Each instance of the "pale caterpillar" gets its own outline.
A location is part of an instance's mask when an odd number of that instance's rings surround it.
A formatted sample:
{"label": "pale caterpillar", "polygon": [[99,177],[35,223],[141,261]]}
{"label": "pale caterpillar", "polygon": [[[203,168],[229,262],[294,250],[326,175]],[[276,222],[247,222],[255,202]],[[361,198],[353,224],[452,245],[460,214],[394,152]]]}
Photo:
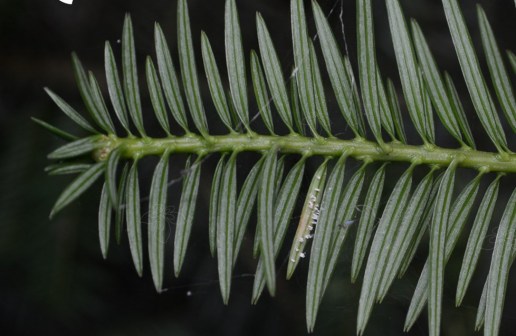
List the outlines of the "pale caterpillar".
{"label": "pale caterpillar", "polygon": [[300,258],[304,258],[306,255],[304,251],[307,241],[313,237],[313,232],[320,216],[320,212],[324,210],[320,208],[320,204],[326,178],[327,168],[327,160],[325,160],[317,170],[310,184],[303,207],[300,220],[293,241],[289,256],[287,275],[287,279],[289,279],[293,273],[298,263]]}

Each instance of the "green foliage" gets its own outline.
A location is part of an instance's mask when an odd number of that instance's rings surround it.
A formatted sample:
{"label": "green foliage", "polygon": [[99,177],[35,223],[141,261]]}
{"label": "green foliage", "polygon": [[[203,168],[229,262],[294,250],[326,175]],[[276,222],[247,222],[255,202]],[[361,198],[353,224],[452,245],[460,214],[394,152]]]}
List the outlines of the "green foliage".
{"label": "green foliage", "polygon": [[[220,289],[224,303],[229,303],[233,270],[255,205],[257,220],[254,252],[258,258],[251,302],[257,303],[266,285],[272,297],[276,292],[276,260],[286,238],[291,241],[286,278],[290,278],[303,258],[309,256],[306,302],[307,331],[314,331],[318,311],[351,226],[358,226],[354,246],[351,279],[357,281],[366,260],[358,311],[357,330],[362,335],[376,303],[384,299],[397,275],[403,277],[425,235],[429,234],[429,256],[420,276],[407,315],[405,326],[407,332],[427,306],[430,335],[440,334],[445,268],[474,205],[481,179],[493,172],[499,173],[485,192],[473,222],[457,286],[456,305],[460,305],[474,273],[497,200],[499,184],[515,182],[516,158],[505,135],[504,122],[515,133],[516,104],[509,74],[484,11],[477,7],[485,56],[498,102],[491,95],[456,0],[443,0],[444,9],[463,75],[479,120],[498,152],[492,153],[478,150],[452,79],[438,67],[420,26],[412,19],[408,25],[398,0],[387,0],[388,18],[403,94],[411,123],[404,125],[399,98],[391,79],[383,79],[376,60],[372,1],[357,0],[358,82],[347,54],[343,55],[322,8],[314,1],[311,5],[319,42],[310,40],[303,0],[291,0],[291,18],[294,70],[286,81],[272,38],[260,13],[256,17],[259,51],[250,51],[249,66],[243,49],[235,0],[226,0],[225,29],[225,49],[229,88],[228,92],[206,32],[201,33],[201,51],[205,75],[215,111],[229,133],[223,136],[210,134],[200,88],[186,0],[178,0],[178,26],[179,74],[177,73],[162,28],[155,24],[156,61],[149,55],[145,62],[145,74],[153,115],[167,136],[157,139],[147,134],[141,98],[132,21],[127,14],[122,33],[122,78],[110,42],[105,42],[105,68],[108,91],[113,113],[108,109],[93,73],[86,72],[75,53],[72,58],[79,91],[92,121],[87,120],[56,94],[44,88],[58,107],[87,133],[78,137],[35,118],[35,122],[68,142],[47,156],[59,162],[46,168],[48,174],[80,174],[62,193],[51,212],[51,218],[88,189],[100,176],[105,175],[99,206],[99,236],[102,255],[106,258],[113,229],[119,243],[125,221],[131,254],[137,273],[142,276],[146,246],[155,289],[161,293],[164,279],[166,244],[166,219],[170,161],[179,153],[189,154],[184,173],[172,250],[174,271],[178,277],[187,254],[200,185],[201,166],[208,153],[222,154],[212,175],[208,222],[210,251],[217,258]],[[500,222],[489,273],[479,306],[476,329],[484,325],[486,336],[498,334],[509,273],[515,254],[516,194],[514,190]],[[150,183],[147,242],[143,242],[139,163],[145,156],[160,156]],[[334,98],[355,138],[344,140],[336,137],[339,123],[329,118],[327,101]],[[262,154],[238,189],[238,156],[247,150]],[[250,110],[248,72],[267,134],[256,134]],[[301,190],[306,161],[311,157],[323,158],[305,193]],[[477,169],[478,175],[455,197],[455,177],[462,169]],[[459,148],[439,148],[436,129],[442,126],[457,140]],[[296,234],[291,238],[286,237],[296,203],[305,195]],[[396,161],[411,164],[397,181],[385,164]],[[420,135],[423,145],[410,144],[404,130],[411,127]],[[284,178],[285,154],[301,156]],[[348,179],[344,169],[350,157],[362,163]],[[179,136],[171,132],[172,120],[186,133]],[[416,170],[428,170],[425,176],[415,184]],[[516,70],[514,53],[507,53],[511,66]],[[323,83],[328,76],[332,90],[325,90]],[[496,102],[506,118],[498,116]],[[393,181],[394,188],[387,187],[386,178]],[[280,134],[280,121],[288,133]],[[359,203],[364,204],[361,212],[356,211]],[[434,110],[441,123],[434,122]],[[196,130],[187,123],[190,117]]]}

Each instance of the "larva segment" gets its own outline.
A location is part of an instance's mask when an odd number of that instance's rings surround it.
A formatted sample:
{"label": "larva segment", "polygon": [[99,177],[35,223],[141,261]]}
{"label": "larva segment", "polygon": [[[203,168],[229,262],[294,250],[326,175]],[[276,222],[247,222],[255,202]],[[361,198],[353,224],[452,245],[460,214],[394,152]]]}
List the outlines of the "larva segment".
{"label": "larva segment", "polygon": [[312,238],[320,213],[320,204],[326,178],[327,170],[327,163],[328,159],[326,159],[317,170],[313,177],[306,196],[297,230],[293,240],[291,249],[290,251],[287,272],[287,279],[290,279],[300,259],[305,257],[305,252],[304,252],[307,241]]}

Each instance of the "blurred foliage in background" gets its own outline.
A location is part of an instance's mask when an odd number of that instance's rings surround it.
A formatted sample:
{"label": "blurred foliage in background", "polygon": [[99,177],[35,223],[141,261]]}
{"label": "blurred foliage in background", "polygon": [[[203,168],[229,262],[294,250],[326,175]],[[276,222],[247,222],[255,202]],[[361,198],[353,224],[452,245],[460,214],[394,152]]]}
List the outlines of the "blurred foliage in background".
{"label": "blurred foliage in background", "polygon": [[[210,159],[202,179],[196,220],[184,271],[179,279],[173,278],[171,261],[167,262],[166,286],[168,290],[160,295],[156,294],[147,268],[142,280],[134,270],[125,239],[120,247],[113,245],[106,261],[102,259],[98,245],[97,218],[98,186],[52,221],[48,221],[48,214],[56,198],[68,181],[62,177],[49,177],[42,171],[47,162],[45,154],[61,142],[32,123],[29,117],[34,116],[66,129],[75,129],[44,93],[43,86],[49,86],[79,110],[82,106],[75,84],[69,54],[75,50],[86,65],[102,79],[104,40],[110,40],[115,46],[120,37],[125,12],[132,13],[139,61],[143,65],[144,56],[153,53],[153,22],[160,21],[175,57],[175,1],[165,0],[76,0],[72,7],[55,0],[0,0],[0,203],[0,333],[4,335],[32,335],[37,333],[59,335],[306,335],[304,306],[306,269],[289,282],[284,281],[285,264],[281,267],[276,299],[263,297],[256,307],[250,305],[252,277],[257,262],[251,257],[252,237],[246,239],[236,270],[229,307],[223,306],[218,289],[216,262],[209,254],[207,240],[207,204],[210,176],[204,176],[214,171],[216,158]],[[315,335],[354,335],[360,283],[351,286],[349,279],[351,249],[344,248],[337,271],[323,302]],[[276,45],[289,46],[279,50],[284,69],[292,67],[292,57],[288,0],[237,0],[245,50],[257,47],[254,14],[259,10],[266,19]],[[473,329],[476,306],[488,266],[485,262],[480,268],[462,307],[454,308],[455,285],[465,244],[462,240],[447,266],[443,323],[443,335],[466,335]],[[422,26],[440,66],[456,78],[460,71],[451,42],[440,2],[434,0],[402,1],[406,15],[416,17]],[[400,335],[410,299],[425,257],[423,252],[404,279],[396,282],[388,298],[376,309],[366,331],[366,335]],[[197,56],[200,65],[199,35],[202,28],[209,34],[217,58],[223,58],[223,1],[190,0],[189,5]],[[514,2],[507,0],[481,2],[492,24],[501,48],[515,49]],[[398,78],[383,1],[375,1],[375,15],[378,59],[384,75]],[[339,15],[342,10],[348,47],[353,63],[356,54],[354,1],[325,0],[319,2],[330,16],[336,33],[341,30]],[[508,289],[501,334],[509,335],[516,328],[514,295],[516,288],[513,280]],[[462,7],[477,47],[480,43],[474,3],[463,0]],[[422,317],[410,334],[426,334],[426,318]],[[174,225],[174,206],[179,200],[171,195],[169,227]],[[501,186],[499,204],[505,204],[509,191]],[[251,160],[239,160],[239,168],[248,171]],[[473,174],[457,178],[460,186],[472,178]],[[491,234],[484,248],[491,249],[495,234]],[[475,117],[471,116],[473,132],[480,127]],[[480,149],[491,150],[487,145],[477,138]],[[204,95],[209,95],[205,80],[201,81]],[[498,208],[492,223],[498,222],[501,214]],[[455,144],[449,135],[441,134],[445,141]],[[466,94],[464,84],[458,82],[461,93]],[[471,110],[468,99],[464,99],[466,111]],[[143,97],[147,109],[150,105],[147,97]],[[180,184],[171,187],[180,190]]]}

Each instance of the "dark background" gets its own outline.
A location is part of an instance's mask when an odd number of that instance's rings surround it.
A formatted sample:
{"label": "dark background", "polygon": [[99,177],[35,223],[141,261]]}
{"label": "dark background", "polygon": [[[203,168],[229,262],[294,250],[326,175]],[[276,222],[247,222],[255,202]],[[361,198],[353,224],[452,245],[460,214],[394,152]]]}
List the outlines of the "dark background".
{"label": "dark background", "polygon": [[[153,55],[153,22],[159,20],[167,36],[173,57],[177,63],[175,1],[165,0],[76,0],[71,7],[56,0],[0,0],[0,333],[4,335],[305,335],[304,302],[307,264],[301,266],[293,280],[284,282],[286,252],[279,257],[278,297],[271,299],[265,293],[257,306],[250,306],[251,292],[255,262],[251,256],[253,236],[248,233],[235,273],[229,307],[223,306],[218,287],[216,261],[210,257],[207,247],[207,208],[211,175],[217,162],[214,156],[204,163],[196,220],[182,275],[176,279],[172,273],[172,260],[167,253],[165,286],[169,289],[160,295],[155,293],[147,264],[141,280],[134,271],[125,236],[120,247],[112,243],[107,261],[102,259],[98,243],[96,211],[100,189],[98,185],[52,220],[48,220],[48,213],[60,192],[71,179],[67,177],[49,177],[44,174],[47,154],[62,142],[30,122],[31,116],[46,120],[70,131],[78,131],[42,91],[48,85],[78,110],[83,111],[71,68],[70,53],[76,51],[87,68],[94,71],[104,90],[103,61],[104,40],[110,40],[118,54],[124,13],[132,13],[139,63],[148,54]],[[486,274],[497,225],[514,183],[502,183],[499,200],[479,268],[461,308],[454,308],[456,282],[465,245],[464,236],[448,264],[443,316],[443,335],[469,335],[473,333],[476,307]],[[409,1],[401,1],[406,15],[414,17],[420,22],[440,66],[451,73],[460,91],[480,150],[492,150],[467,97],[439,0]],[[348,240],[333,280],[322,304],[315,333],[319,335],[354,335],[360,283],[353,285],[349,281],[352,241]],[[262,13],[272,34],[285,70],[292,67],[289,14],[289,0],[238,0],[245,52],[257,48],[254,15],[257,10]],[[385,302],[375,308],[365,335],[401,335],[406,311],[427,251],[424,246],[404,280],[397,280]],[[201,28],[208,33],[222,70],[224,1],[188,0],[199,71],[201,69],[199,35]],[[502,49],[515,49],[514,33],[516,29],[514,2],[510,0],[480,1],[486,11]],[[375,1],[378,58],[383,72],[399,84],[383,1]],[[354,65],[356,56],[354,1],[325,0],[320,2],[338,34],[340,30],[338,15],[342,6],[348,47]],[[514,295],[516,288],[513,280],[509,285],[501,332],[509,336],[516,327]],[[482,59],[474,1],[461,1],[475,43]],[[171,187],[169,229],[173,228],[180,184]],[[345,138],[350,136],[339,112],[333,112],[333,128]],[[439,124],[437,132],[438,145],[453,147],[457,145]],[[206,104],[211,129],[216,133],[222,130],[211,105]],[[425,312],[409,334],[425,335],[427,331]],[[474,172],[465,170],[457,178],[457,191],[474,176]],[[239,161],[240,172],[246,172],[256,157],[251,155]],[[150,108],[143,78],[140,85],[145,109]],[[150,159],[147,170],[142,168],[143,181],[147,180],[154,161]],[[206,81],[200,77],[205,101],[209,101]],[[183,163],[172,164],[176,178]],[[310,162],[306,173],[313,173],[317,161]],[[398,174],[404,166],[392,165],[393,174]],[[419,141],[409,126],[411,143]],[[483,180],[480,195],[492,177]],[[142,193],[148,192],[148,185],[142,182]],[[335,103],[330,101],[330,110],[337,111]],[[257,121],[256,130],[264,129]],[[253,115],[258,110],[251,104]]]}

